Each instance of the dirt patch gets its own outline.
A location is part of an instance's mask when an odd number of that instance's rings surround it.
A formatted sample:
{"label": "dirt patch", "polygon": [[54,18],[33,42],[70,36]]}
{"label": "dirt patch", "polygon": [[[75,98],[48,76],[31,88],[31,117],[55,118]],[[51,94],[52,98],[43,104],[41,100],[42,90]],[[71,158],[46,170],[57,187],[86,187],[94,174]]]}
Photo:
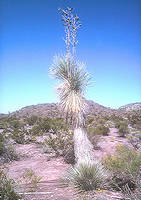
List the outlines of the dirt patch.
{"label": "dirt patch", "polygon": [[114,154],[115,150],[116,150],[116,146],[120,143],[120,144],[127,145],[131,147],[132,147],[128,142],[127,138],[119,137],[118,130],[119,129],[114,128],[110,128],[110,131],[108,136],[103,136],[101,137],[99,142],[98,145],[101,148],[98,150],[94,150],[94,157],[99,160],[100,160],[105,157],[105,156],[110,154]]}
{"label": "dirt patch", "polygon": [[[9,176],[15,180],[16,181],[21,181],[22,179],[22,182],[18,182],[20,187],[19,192],[29,192],[30,186],[30,185],[23,181],[23,175],[25,174],[27,170],[33,170],[37,176],[41,176],[42,177],[38,184],[38,187],[35,192],[38,192],[31,195],[27,194],[24,199],[29,200],[76,200],[76,196],[73,195],[74,193],[73,189],[69,187],[64,186],[60,181],[60,179],[65,171],[71,166],[65,163],[64,164],[63,158],[59,157],[60,158],[54,158],[48,159],[54,155],[50,154],[44,154],[41,145],[37,144],[27,144],[23,145],[16,145],[16,149],[19,154],[21,155],[21,159],[19,161],[15,161],[8,164],[9,170]],[[110,132],[108,136],[102,136],[98,145],[102,148],[99,150],[94,150],[94,156],[98,159],[102,159],[105,155],[110,154],[115,152],[115,148],[118,143],[127,144],[128,144],[128,142],[126,138],[121,138],[118,136],[117,129],[113,128],[110,128]],[[107,197],[107,200],[113,199],[117,198],[113,198]],[[36,194],[39,193],[41,194]],[[89,198],[92,199],[94,198]]]}
{"label": "dirt patch", "polygon": [[41,146],[37,144],[27,144],[25,145],[17,145],[16,147],[17,151],[21,156],[21,160],[17,161],[15,161],[7,165],[9,169],[9,176],[15,180],[17,182],[19,182],[19,186],[20,186],[19,192],[29,192],[30,186],[30,184],[26,184],[24,181],[23,177],[25,173],[29,170],[33,170],[37,176],[41,176],[42,177],[39,183],[38,182],[38,187],[35,191],[41,193],[45,191],[46,195],[26,195],[26,199],[47,199],[60,200],[58,199],[66,200],[73,199],[72,190],[69,188],[64,187],[64,185],[60,182],[60,178],[62,177],[64,172],[69,168],[69,165],[64,163],[63,159],[61,157],[57,158],[53,158],[49,161],[48,159],[51,155],[43,153]]}

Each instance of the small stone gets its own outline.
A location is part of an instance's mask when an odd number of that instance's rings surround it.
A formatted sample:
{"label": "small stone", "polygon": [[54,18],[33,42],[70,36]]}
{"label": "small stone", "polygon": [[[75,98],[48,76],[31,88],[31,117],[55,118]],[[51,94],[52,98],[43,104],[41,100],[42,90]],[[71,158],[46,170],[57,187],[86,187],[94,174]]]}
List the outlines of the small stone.
{"label": "small stone", "polygon": [[52,159],[49,157],[47,157],[47,161],[50,161]]}

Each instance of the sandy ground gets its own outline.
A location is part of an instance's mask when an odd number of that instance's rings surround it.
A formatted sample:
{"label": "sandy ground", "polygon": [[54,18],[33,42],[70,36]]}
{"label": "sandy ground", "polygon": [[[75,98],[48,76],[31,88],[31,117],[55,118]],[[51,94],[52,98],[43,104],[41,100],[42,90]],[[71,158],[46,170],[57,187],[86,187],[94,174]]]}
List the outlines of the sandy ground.
{"label": "sandy ground", "polygon": [[28,170],[33,170],[38,177],[40,176],[42,177],[39,183],[38,182],[38,187],[35,192],[45,192],[48,194],[44,195],[30,195],[26,196],[26,199],[31,199],[29,200],[38,199],[44,199],[57,200],[61,199],[64,200],[73,199],[72,191],[69,187],[64,187],[60,182],[60,177],[62,177],[64,172],[69,168],[69,165],[68,165],[64,163],[62,158],[52,158],[49,162],[48,159],[48,155],[44,153],[43,153],[42,149],[39,145],[35,144],[28,144],[24,145],[18,145],[17,148],[17,152],[19,152],[22,156],[21,160],[12,162],[8,166],[10,170],[9,171],[9,176],[13,178],[17,182],[19,182],[20,187],[19,192],[29,192],[30,184],[27,183],[23,177]]}
{"label": "sandy ground", "polygon": [[[77,198],[73,195],[74,191],[69,187],[64,187],[64,185],[60,182],[60,178],[70,166],[70,165],[66,164],[61,157],[48,159],[50,155],[48,154],[43,153],[43,151],[40,145],[38,144],[27,144],[25,145],[17,145],[16,148],[17,152],[21,155],[21,159],[19,161],[15,161],[8,164],[9,170],[9,176],[18,182],[19,182],[20,187],[19,192],[29,192],[30,184],[27,183],[23,177],[27,170],[31,170],[32,169],[38,177],[40,176],[42,177],[38,184],[38,189],[37,187],[36,192],[46,192],[46,194],[26,195],[25,198],[27,200],[74,200]],[[98,145],[102,148],[99,150],[94,150],[94,156],[98,159],[102,159],[105,155],[110,154],[115,152],[115,148],[118,143],[127,144],[127,139],[118,137],[117,129],[113,128],[110,128],[110,131],[109,136],[103,136],[100,141]],[[113,199],[107,196],[107,200]],[[94,199],[96,198],[92,198],[90,199]]]}
{"label": "sandy ground", "polygon": [[100,139],[100,143],[99,141],[98,145],[100,148],[100,150],[94,150],[94,154],[95,158],[100,160],[105,157],[105,156],[110,154],[114,154],[117,145],[120,144],[131,146],[128,142],[128,139],[127,138],[119,137],[118,130],[115,128],[110,128],[110,133],[109,131],[108,136],[102,136]]}

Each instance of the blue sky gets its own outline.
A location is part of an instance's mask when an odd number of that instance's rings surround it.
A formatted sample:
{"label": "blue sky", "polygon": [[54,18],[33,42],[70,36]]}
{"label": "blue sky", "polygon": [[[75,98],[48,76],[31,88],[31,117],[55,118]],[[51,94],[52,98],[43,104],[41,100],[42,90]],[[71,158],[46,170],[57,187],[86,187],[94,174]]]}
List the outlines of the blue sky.
{"label": "blue sky", "polygon": [[141,13],[141,0],[51,0],[0,0],[0,24],[1,28],[0,35],[0,91],[1,95],[0,100],[0,113],[8,113],[19,109],[25,106],[43,103],[57,102],[58,98],[54,89],[55,85],[55,81],[50,78],[49,73],[49,68],[52,63],[54,55],[65,52],[65,45],[62,39],[65,35],[60,15],[57,10],[58,7],[65,8],[69,6],[73,7],[80,18],[83,25],[78,32],[79,43],[77,47],[77,57],[86,64],[87,71],[91,74],[92,78],[95,82],[86,92],[86,98],[108,107],[117,108],[125,104],[136,102],[141,102]]}

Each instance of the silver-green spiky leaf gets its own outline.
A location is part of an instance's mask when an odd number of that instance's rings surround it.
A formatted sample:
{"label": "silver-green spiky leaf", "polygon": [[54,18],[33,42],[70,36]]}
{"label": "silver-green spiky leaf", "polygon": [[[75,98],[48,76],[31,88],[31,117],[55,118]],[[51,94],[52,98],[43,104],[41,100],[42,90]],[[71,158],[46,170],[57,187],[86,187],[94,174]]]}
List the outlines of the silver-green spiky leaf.
{"label": "silver-green spiky leaf", "polygon": [[79,125],[84,122],[83,118],[85,107],[85,101],[83,96],[85,90],[88,85],[89,81],[89,74],[85,71],[84,66],[83,64],[79,65],[74,61],[72,57],[68,56],[64,56],[60,57],[56,57],[54,61],[53,65],[51,69],[51,73],[54,77],[60,81],[59,85],[57,88],[59,95],[62,107],[65,112],[66,113],[70,115],[74,118],[76,117],[81,118],[78,120],[80,124]]}

